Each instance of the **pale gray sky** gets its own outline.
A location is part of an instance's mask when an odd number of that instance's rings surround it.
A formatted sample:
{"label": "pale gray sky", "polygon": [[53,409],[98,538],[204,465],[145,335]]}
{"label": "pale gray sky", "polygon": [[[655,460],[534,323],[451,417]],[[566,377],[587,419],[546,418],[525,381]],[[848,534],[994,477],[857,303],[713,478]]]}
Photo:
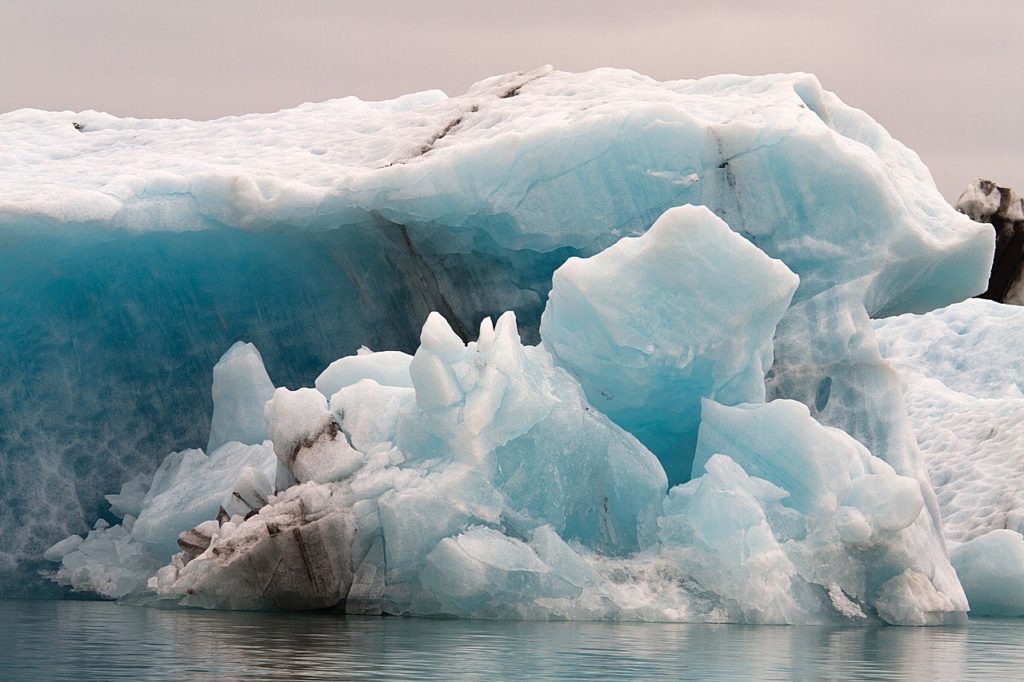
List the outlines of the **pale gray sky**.
{"label": "pale gray sky", "polygon": [[641,2],[468,1],[269,2],[262,0],[120,0],[0,0],[0,112],[23,107],[107,111],[121,116],[206,118],[281,108],[348,95],[375,100],[435,87],[455,95],[480,78],[548,63],[566,71],[606,66],[628,67],[659,79],[689,78],[723,72],[752,74],[809,70],[847,102],[864,109],[923,157],[947,198],[954,199],[967,182],[980,175],[1024,190],[1024,0],[686,0]]}

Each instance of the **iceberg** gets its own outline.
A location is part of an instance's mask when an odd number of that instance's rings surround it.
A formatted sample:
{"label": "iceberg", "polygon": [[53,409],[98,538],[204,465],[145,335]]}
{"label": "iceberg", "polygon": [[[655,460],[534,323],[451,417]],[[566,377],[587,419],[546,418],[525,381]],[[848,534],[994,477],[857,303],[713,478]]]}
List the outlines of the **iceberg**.
{"label": "iceberg", "polygon": [[[0,230],[8,247],[0,257],[0,353],[16,371],[1,380],[0,584],[7,595],[43,590],[28,578],[49,554],[59,583],[101,594],[230,608],[317,608],[331,604],[362,612],[514,617],[921,623],[954,620],[967,608],[941,543],[939,511],[905,412],[898,379],[878,353],[870,319],[945,306],[984,290],[993,249],[992,230],[945,205],[921,161],[865,114],[842,103],[808,74],[661,82],[610,68],[576,75],[545,68],[488,79],[457,98],[430,91],[380,103],[345,99],[280,112],[204,122],[120,119],[96,112],[15,111],[0,117],[11,143],[0,151]],[[823,424],[848,431],[848,456],[869,472],[834,484],[838,507],[791,508],[802,492],[780,464],[756,470],[739,420],[732,445],[694,464],[707,408],[779,410],[803,402],[808,414],[788,423],[794,442]],[[142,551],[161,566],[155,576],[140,568],[108,591],[91,588],[122,563],[100,541]],[[834,532],[842,541],[827,562],[820,539]],[[594,276],[594,262],[622,273],[615,283]],[[718,564],[729,586],[692,567]],[[70,542],[99,516],[114,523]],[[626,376],[635,390],[600,392]],[[109,480],[126,481],[107,509]],[[732,582],[745,575],[760,586],[748,593]],[[794,548],[824,563],[814,574]],[[820,526],[822,535],[798,535],[800,524]]]}
{"label": "iceberg", "polygon": [[[765,575],[779,584],[772,591],[781,597],[770,603],[783,613],[798,607],[804,614],[782,622],[808,622],[816,611],[813,600],[827,597],[836,612],[855,619],[876,615],[886,622],[923,625],[943,623],[945,613],[964,609],[965,598],[926,508],[918,480],[897,474],[893,467],[869,453],[863,445],[844,432],[813,421],[806,406],[791,400],[776,400],[764,405],[723,406],[705,401],[694,469],[709,477],[714,484],[713,502],[703,502],[704,482],[686,502],[686,509],[700,520],[700,525],[689,524],[700,540],[718,549],[717,557],[759,551],[742,569],[701,560],[693,562],[688,573],[721,582],[720,590],[746,590],[764,580],[762,564],[774,565]],[[742,592],[737,601],[748,609],[758,609],[761,599]]]}

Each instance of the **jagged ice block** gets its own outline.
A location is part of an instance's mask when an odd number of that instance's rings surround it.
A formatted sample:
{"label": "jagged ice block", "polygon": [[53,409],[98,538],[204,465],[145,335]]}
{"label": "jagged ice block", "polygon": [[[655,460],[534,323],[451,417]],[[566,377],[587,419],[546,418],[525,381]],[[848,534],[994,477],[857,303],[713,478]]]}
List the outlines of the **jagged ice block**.
{"label": "jagged ice block", "polygon": [[768,257],[705,207],[683,206],[666,211],[643,236],[626,239],[588,259],[571,258],[554,273],[550,296],[540,324],[544,344],[556,360],[581,382],[591,403],[637,437],[659,457],[673,484],[690,479],[702,398],[713,398],[724,405],[765,400],[764,376],[773,361],[772,336],[800,281],[782,262]]}

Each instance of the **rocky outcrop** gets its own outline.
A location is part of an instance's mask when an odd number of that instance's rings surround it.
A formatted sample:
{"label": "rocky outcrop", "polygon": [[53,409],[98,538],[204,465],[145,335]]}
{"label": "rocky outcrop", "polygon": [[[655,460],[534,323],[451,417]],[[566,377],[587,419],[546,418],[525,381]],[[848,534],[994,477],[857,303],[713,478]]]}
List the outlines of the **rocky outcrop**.
{"label": "rocky outcrop", "polygon": [[958,210],[978,222],[991,224],[996,231],[996,248],[988,288],[980,297],[1010,304],[1024,305],[1024,286],[1021,281],[1024,270],[1024,199],[1012,189],[998,186],[990,180],[978,180],[967,188],[955,204]]}

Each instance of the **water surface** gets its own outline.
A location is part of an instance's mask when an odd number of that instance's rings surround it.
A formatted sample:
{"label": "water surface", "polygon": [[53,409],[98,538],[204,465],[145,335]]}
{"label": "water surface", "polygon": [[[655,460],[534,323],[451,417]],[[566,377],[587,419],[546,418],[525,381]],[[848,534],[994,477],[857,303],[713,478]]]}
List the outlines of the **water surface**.
{"label": "water surface", "polygon": [[657,678],[716,680],[1024,680],[1024,621],[979,619],[960,627],[924,628],[862,628],[610,623],[503,622],[354,617],[332,614],[235,613],[141,608],[102,602],[0,600],[0,680],[165,680],[220,679],[256,680],[408,679],[632,679]]}

